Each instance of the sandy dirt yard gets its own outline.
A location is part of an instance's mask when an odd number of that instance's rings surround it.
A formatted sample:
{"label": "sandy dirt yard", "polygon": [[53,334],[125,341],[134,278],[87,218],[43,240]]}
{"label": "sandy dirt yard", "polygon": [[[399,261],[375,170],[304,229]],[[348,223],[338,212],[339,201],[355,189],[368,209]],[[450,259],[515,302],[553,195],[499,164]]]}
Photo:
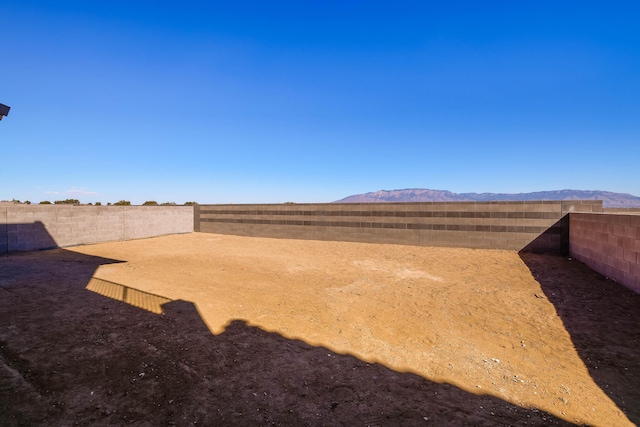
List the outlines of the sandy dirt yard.
{"label": "sandy dirt yard", "polygon": [[255,238],[195,233],[0,256],[0,425],[106,425],[309,426],[569,425],[626,426],[640,423],[640,296],[566,257],[500,251]]}

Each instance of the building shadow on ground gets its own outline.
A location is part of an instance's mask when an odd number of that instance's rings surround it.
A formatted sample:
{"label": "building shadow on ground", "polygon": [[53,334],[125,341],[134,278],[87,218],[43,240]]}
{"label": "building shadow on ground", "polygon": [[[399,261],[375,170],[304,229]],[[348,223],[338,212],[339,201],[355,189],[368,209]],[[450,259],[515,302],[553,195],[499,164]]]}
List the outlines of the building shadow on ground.
{"label": "building shadow on ground", "polygon": [[[640,425],[640,340],[640,296],[629,289],[604,277],[579,261],[563,256],[520,253],[521,258],[539,283],[547,298],[555,307],[557,313],[571,337],[576,350],[587,368],[593,380],[602,390],[634,424]],[[588,278],[578,282],[574,276]]]}
{"label": "building shadow on ground", "polygon": [[[309,425],[384,426],[463,425],[486,426],[519,425],[570,425],[556,417],[534,408],[521,408],[493,396],[472,394],[449,384],[436,383],[410,373],[399,373],[378,364],[369,364],[349,355],[340,354],[252,326],[241,319],[231,322],[220,335],[212,335],[191,301],[160,301],[161,296],[143,293],[112,282],[91,282],[98,266],[123,261],[89,256],[61,249],[0,255],[0,425],[119,425],[133,423],[137,425],[211,425],[228,426],[263,425],[295,426]],[[136,308],[127,298],[142,301]],[[152,312],[159,303],[162,314]]]}

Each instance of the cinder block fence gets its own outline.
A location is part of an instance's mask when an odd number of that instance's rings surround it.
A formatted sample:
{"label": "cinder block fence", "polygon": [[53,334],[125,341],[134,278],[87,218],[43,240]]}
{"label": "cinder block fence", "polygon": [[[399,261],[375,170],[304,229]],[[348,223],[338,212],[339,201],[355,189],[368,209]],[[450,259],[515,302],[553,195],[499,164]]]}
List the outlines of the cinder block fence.
{"label": "cinder block fence", "polygon": [[570,214],[570,228],[569,247],[571,255],[600,273],[640,293],[640,215],[634,214]]}
{"label": "cinder block fence", "polygon": [[335,204],[252,205],[198,205],[194,211],[194,227],[196,231],[262,237],[329,240],[433,246],[481,248],[568,254],[585,263],[595,270],[640,293],[640,211],[636,209],[603,209],[601,201],[578,201],[502,202]]}
{"label": "cinder block fence", "polygon": [[328,240],[432,246],[483,248],[564,253],[568,252],[569,231],[566,216],[569,212],[602,212],[602,201],[485,202],[381,203],[232,205],[198,205],[194,210],[196,231],[249,236],[321,240]]}
{"label": "cinder block fence", "polygon": [[71,246],[82,244],[124,240],[196,231],[262,237],[402,244],[410,245],[479,248],[569,254],[599,272],[640,293],[640,216],[637,209],[603,210],[601,201],[578,201],[422,203],[321,204],[221,205],[173,206],[99,206],[21,205],[0,205],[0,253]]}
{"label": "cinder block fence", "polygon": [[82,244],[151,237],[169,234],[193,232],[193,206],[68,206],[62,205],[9,205],[0,207],[0,252],[21,251],[71,246]]}

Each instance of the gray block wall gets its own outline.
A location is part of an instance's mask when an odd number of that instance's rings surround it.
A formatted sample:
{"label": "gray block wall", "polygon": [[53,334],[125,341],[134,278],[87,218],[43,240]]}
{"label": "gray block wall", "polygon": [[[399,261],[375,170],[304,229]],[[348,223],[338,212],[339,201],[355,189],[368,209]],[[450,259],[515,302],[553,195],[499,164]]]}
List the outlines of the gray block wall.
{"label": "gray block wall", "polygon": [[195,231],[249,236],[319,240],[328,240],[432,246],[481,248],[563,253],[568,251],[568,222],[564,219],[569,212],[602,212],[602,201],[581,201],[497,202],[373,203],[237,205],[197,205],[194,211]]}
{"label": "gray block wall", "polygon": [[0,252],[21,251],[73,246],[83,244],[151,237],[170,234],[193,232],[193,206],[79,206],[57,205],[10,205],[0,207]]}

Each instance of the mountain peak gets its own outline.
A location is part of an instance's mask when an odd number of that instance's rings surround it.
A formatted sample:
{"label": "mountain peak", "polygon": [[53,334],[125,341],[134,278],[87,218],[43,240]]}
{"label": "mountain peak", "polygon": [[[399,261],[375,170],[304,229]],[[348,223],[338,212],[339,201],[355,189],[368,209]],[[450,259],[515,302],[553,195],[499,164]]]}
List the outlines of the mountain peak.
{"label": "mountain peak", "polygon": [[544,191],[524,193],[456,193],[446,190],[438,190],[419,188],[391,190],[384,190],[349,196],[334,203],[368,203],[391,202],[452,202],[475,201],[522,201],[545,200],[602,200],[604,208],[640,208],[640,197],[634,196],[630,194],[596,190],[575,190],[569,189]]}

